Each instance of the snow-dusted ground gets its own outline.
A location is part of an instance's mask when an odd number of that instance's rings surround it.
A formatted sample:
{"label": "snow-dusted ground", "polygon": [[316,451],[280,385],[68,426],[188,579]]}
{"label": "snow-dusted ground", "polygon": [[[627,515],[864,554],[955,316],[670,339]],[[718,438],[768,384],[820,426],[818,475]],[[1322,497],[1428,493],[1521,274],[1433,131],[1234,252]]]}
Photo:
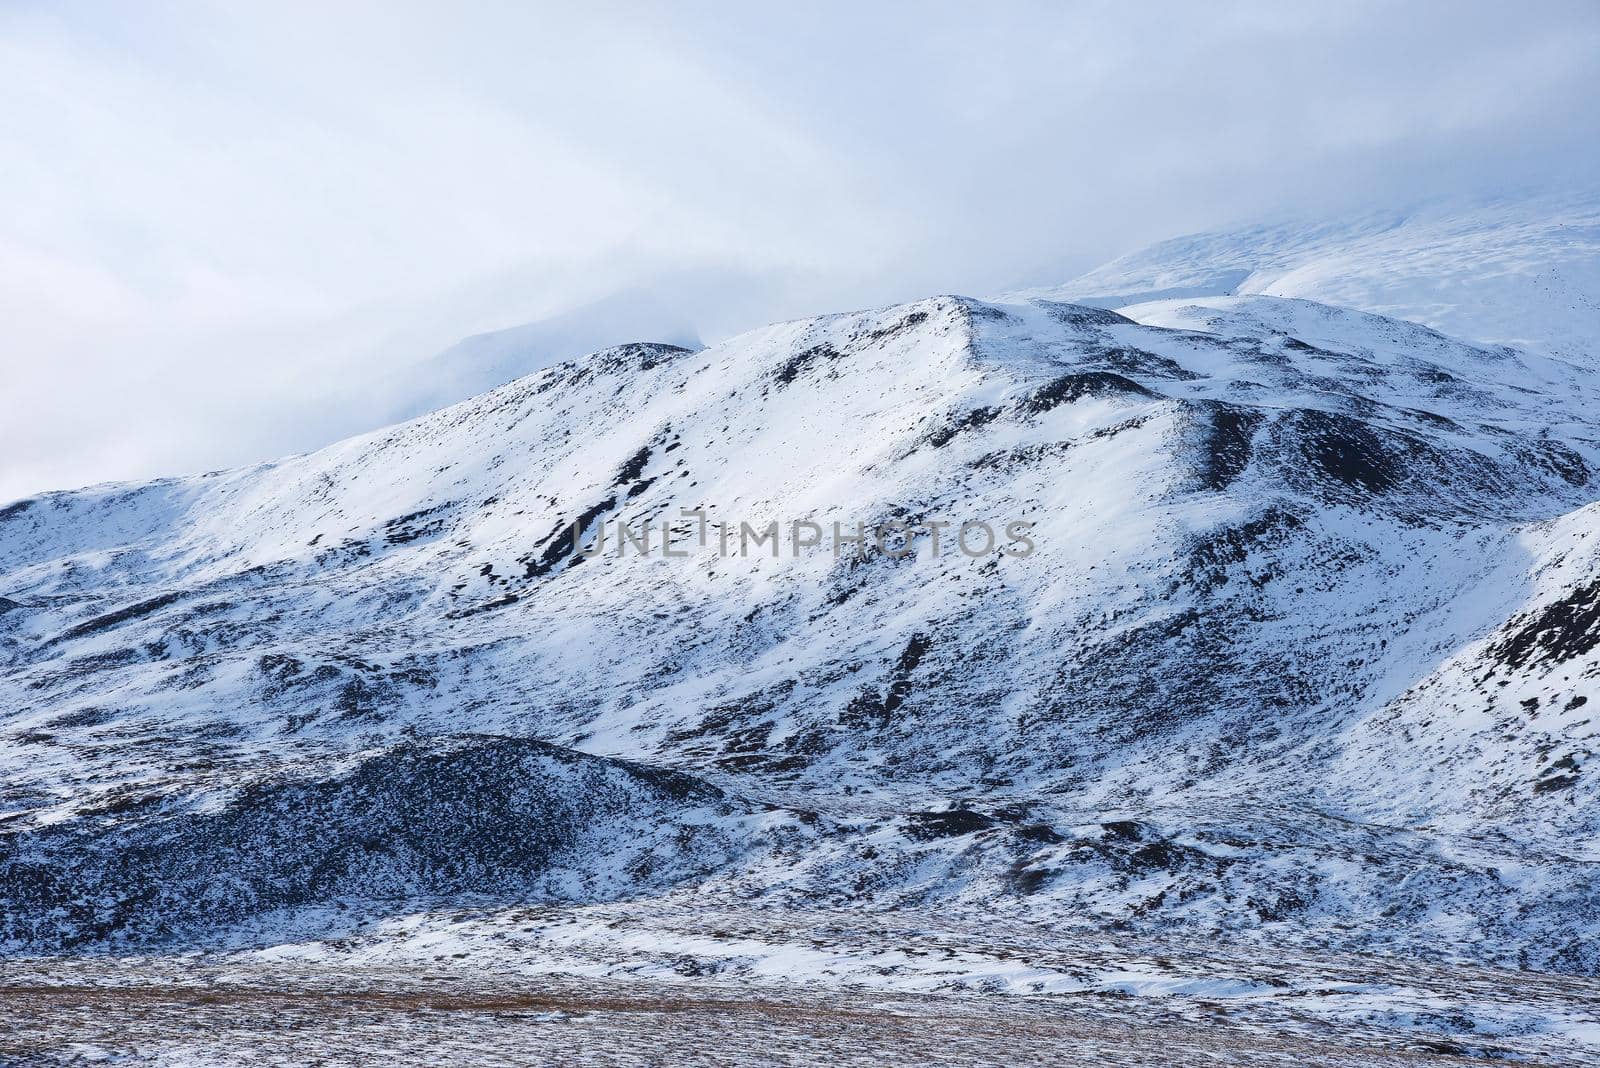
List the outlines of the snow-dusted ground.
{"label": "snow-dusted ground", "polygon": [[1592,1063],[1600,1047],[1593,1012],[1600,990],[1593,980],[1356,956],[1321,958],[1292,953],[1194,956],[1194,943],[1162,944],[1108,937],[1065,938],[1029,925],[942,926],[924,913],[873,919],[856,912],[761,914],[670,900],[639,907],[525,908],[496,913],[445,910],[394,919],[364,934],[261,951],[90,959],[15,959],[7,967],[0,1052],[30,1064],[81,1063],[116,1056],[155,1064],[366,1063],[378,1052],[442,1063],[568,1064],[1245,1064],[1392,1065],[1497,1062],[1580,1066]]}
{"label": "snow-dusted ground", "polygon": [[[1185,294],[1108,310],[1043,301],[989,303],[955,297],[771,326],[703,350],[633,344],[544,370],[454,406],[297,458],[203,477],[46,495],[0,508],[0,918],[11,987],[55,1021],[77,1011],[32,986],[232,972],[292,999],[294,969],[347,977],[452,968],[453,982],[721,985],[818,1006],[833,992],[1015,994],[1028,1021],[1090,998],[1098,1027],[1121,1012],[1187,1029],[1235,1016],[1303,1062],[1305,1041],[1336,1034],[1356,1058],[1430,1048],[1576,1064],[1595,1051],[1600,809],[1591,783],[1600,685],[1599,384],[1586,358],[1457,340],[1416,323],[1284,296]],[[696,507],[715,521],[918,524],[913,551],[719,552],[696,541]],[[655,523],[656,553],[575,557],[566,530]],[[964,521],[1029,522],[1035,552],[955,551],[952,532]],[[672,524],[687,556],[661,555],[660,524]]]}

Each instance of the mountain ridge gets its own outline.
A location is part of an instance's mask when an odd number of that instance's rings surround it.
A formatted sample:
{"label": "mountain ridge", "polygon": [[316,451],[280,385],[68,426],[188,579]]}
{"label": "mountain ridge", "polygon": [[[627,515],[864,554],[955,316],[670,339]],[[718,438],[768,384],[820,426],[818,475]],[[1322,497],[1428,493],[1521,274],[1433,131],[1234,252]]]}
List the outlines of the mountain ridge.
{"label": "mountain ridge", "polygon": [[[408,875],[384,888],[303,880],[301,850],[207,863],[221,875],[173,903],[151,889],[188,865],[181,842],[215,812],[244,827],[284,775],[327,790],[353,761],[395,761],[502,737],[694,777],[733,801],[705,838],[630,874],[633,899],[671,894],[667,869],[698,871],[698,893],[779,907],[998,909],[1060,922],[1475,959],[1591,974],[1592,878],[1595,805],[1583,786],[1594,746],[1586,705],[1600,633],[1580,597],[1595,572],[1595,387],[1581,368],[1558,359],[1460,342],[1414,324],[1275,297],[1181,300],[1117,312],[1046,302],[1003,304],[941,296],[882,309],[773,324],[700,351],[632,344],[543,370],[429,415],[283,461],[196,478],[41,496],[0,513],[0,692],[8,747],[0,883],[17,945],[209,944],[219,933],[170,923],[185,899],[220,894],[220,915],[254,923],[251,900],[300,903],[259,930],[271,942],[314,935],[337,900],[364,916],[469,899],[431,877],[426,845],[384,860]],[[1035,554],[933,552],[925,529],[907,560],[866,545],[860,554],[742,555],[696,545],[690,507],[731,522],[1033,521]],[[567,538],[602,521],[679,524],[693,557],[576,556]],[[348,800],[324,819],[360,838],[369,811]],[[667,842],[691,817],[667,803],[653,810]],[[630,842],[598,830],[583,867]],[[95,882],[129,851],[147,866]],[[60,902],[90,902],[88,915],[62,921]],[[558,892],[529,872],[529,901]]]}

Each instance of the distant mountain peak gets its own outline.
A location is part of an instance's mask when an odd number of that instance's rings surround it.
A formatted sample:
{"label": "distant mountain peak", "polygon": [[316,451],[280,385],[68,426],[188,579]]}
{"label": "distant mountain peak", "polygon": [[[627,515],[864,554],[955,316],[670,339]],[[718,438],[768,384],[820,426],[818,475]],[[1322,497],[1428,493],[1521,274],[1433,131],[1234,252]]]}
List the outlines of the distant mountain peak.
{"label": "distant mountain peak", "polygon": [[1377,212],[1340,221],[1288,222],[1192,235],[1162,242],[1120,258],[1069,282],[1020,291],[1011,297],[1059,299],[1112,307],[1182,298],[1255,295],[1303,298],[1425,324],[1453,336],[1491,344],[1504,344],[1600,365],[1600,193],[1586,191],[1437,202],[1402,212]]}

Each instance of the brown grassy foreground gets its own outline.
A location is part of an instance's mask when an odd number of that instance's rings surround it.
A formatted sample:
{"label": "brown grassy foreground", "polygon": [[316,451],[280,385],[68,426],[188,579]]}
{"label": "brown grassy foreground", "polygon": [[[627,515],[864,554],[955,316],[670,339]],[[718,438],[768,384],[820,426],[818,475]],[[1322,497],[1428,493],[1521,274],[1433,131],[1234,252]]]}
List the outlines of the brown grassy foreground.
{"label": "brown grassy foreground", "polygon": [[442,974],[310,975],[280,984],[262,972],[170,968],[153,982],[122,976],[103,986],[66,974],[59,985],[33,974],[0,975],[0,1064],[24,1066],[78,1063],[364,1065],[380,1064],[543,1065],[1137,1065],[1434,1065],[1484,1063],[1436,1048],[1384,1049],[1363,1046],[1360,1036],[1275,1034],[1231,1020],[1220,1007],[1212,1020],[1163,1018],[1123,998],[1009,998],[840,992],[804,996],[719,986],[557,979],[464,982]]}

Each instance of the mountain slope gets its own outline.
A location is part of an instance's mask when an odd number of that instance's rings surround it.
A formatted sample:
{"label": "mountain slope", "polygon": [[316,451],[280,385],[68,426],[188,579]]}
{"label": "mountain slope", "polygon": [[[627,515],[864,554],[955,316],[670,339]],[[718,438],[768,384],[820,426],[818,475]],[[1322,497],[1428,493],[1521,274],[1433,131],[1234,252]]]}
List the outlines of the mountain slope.
{"label": "mountain slope", "polygon": [[1430,204],[1407,212],[1385,212],[1337,222],[1290,223],[1175,238],[1121,258],[1068,283],[1024,291],[1012,298],[1074,301],[1112,308],[1156,300],[1228,295],[1300,298],[1417,322],[1449,334],[1491,344],[1507,344],[1582,361],[1600,351],[1600,194],[1589,192]]}
{"label": "mountain slope", "polygon": [[[1012,909],[1056,922],[1400,950],[1592,973],[1597,921],[1592,706],[1600,623],[1591,613],[1600,439],[1593,376],[1567,360],[1456,341],[1414,323],[1264,296],[1111,311],[1049,302],[997,304],[945,296],[900,307],[780,324],[699,351],[635,344],[548,369],[422,418],[277,463],[193,479],[47,495],[0,510],[0,729],[7,745],[0,883],[10,933],[30,943],[171,938],[186,913],[156,889],[174,880],[236,920],[291,905],[272,938],[313,929],[336,898],[387,914],[408,900],[487,892],[530,900],[663,894],[688,880],[713,898],[847,908]],[[426,873],[461,840],[423,836],[378,884],[306,876],[343,853],[316,837],[237,858],[289,795],[317,822],[396,840],[388,812],[441,813],[429,788],[345,806],[349,776],[484,746],[555,745],[538,788],[508,777],[467,794],[474,811],[537,811],[577,845],[557,863],[488,858],[448,879]],[[628,786],[629,818],[662,825],[620,839],[652,862],[629,867],[625,890],[596,879],[610,841],[581,814],[571,768]],[[921,525],[912,542],[832,546],[827,534],[891,522]],[[675,801],[638,776],[682,772],[716,802]],[[654,523],[651,556],[617,543],[615,522]],[[822,543],[791,553],[794,520],[815,521]],[[781,556],[738,534],[779,522]],[[608,525],[606,552],[584,558],[571,544]],[[964,522],[1003,532],[962,551]],[[729,554],[697,519],[734,524]],[[673,525],[682,558],[661,553],[661,523]],[[61,916],[63,901],[93,901],[89,915]],[[1029,554],[1004,529],[1028,522]]]}

